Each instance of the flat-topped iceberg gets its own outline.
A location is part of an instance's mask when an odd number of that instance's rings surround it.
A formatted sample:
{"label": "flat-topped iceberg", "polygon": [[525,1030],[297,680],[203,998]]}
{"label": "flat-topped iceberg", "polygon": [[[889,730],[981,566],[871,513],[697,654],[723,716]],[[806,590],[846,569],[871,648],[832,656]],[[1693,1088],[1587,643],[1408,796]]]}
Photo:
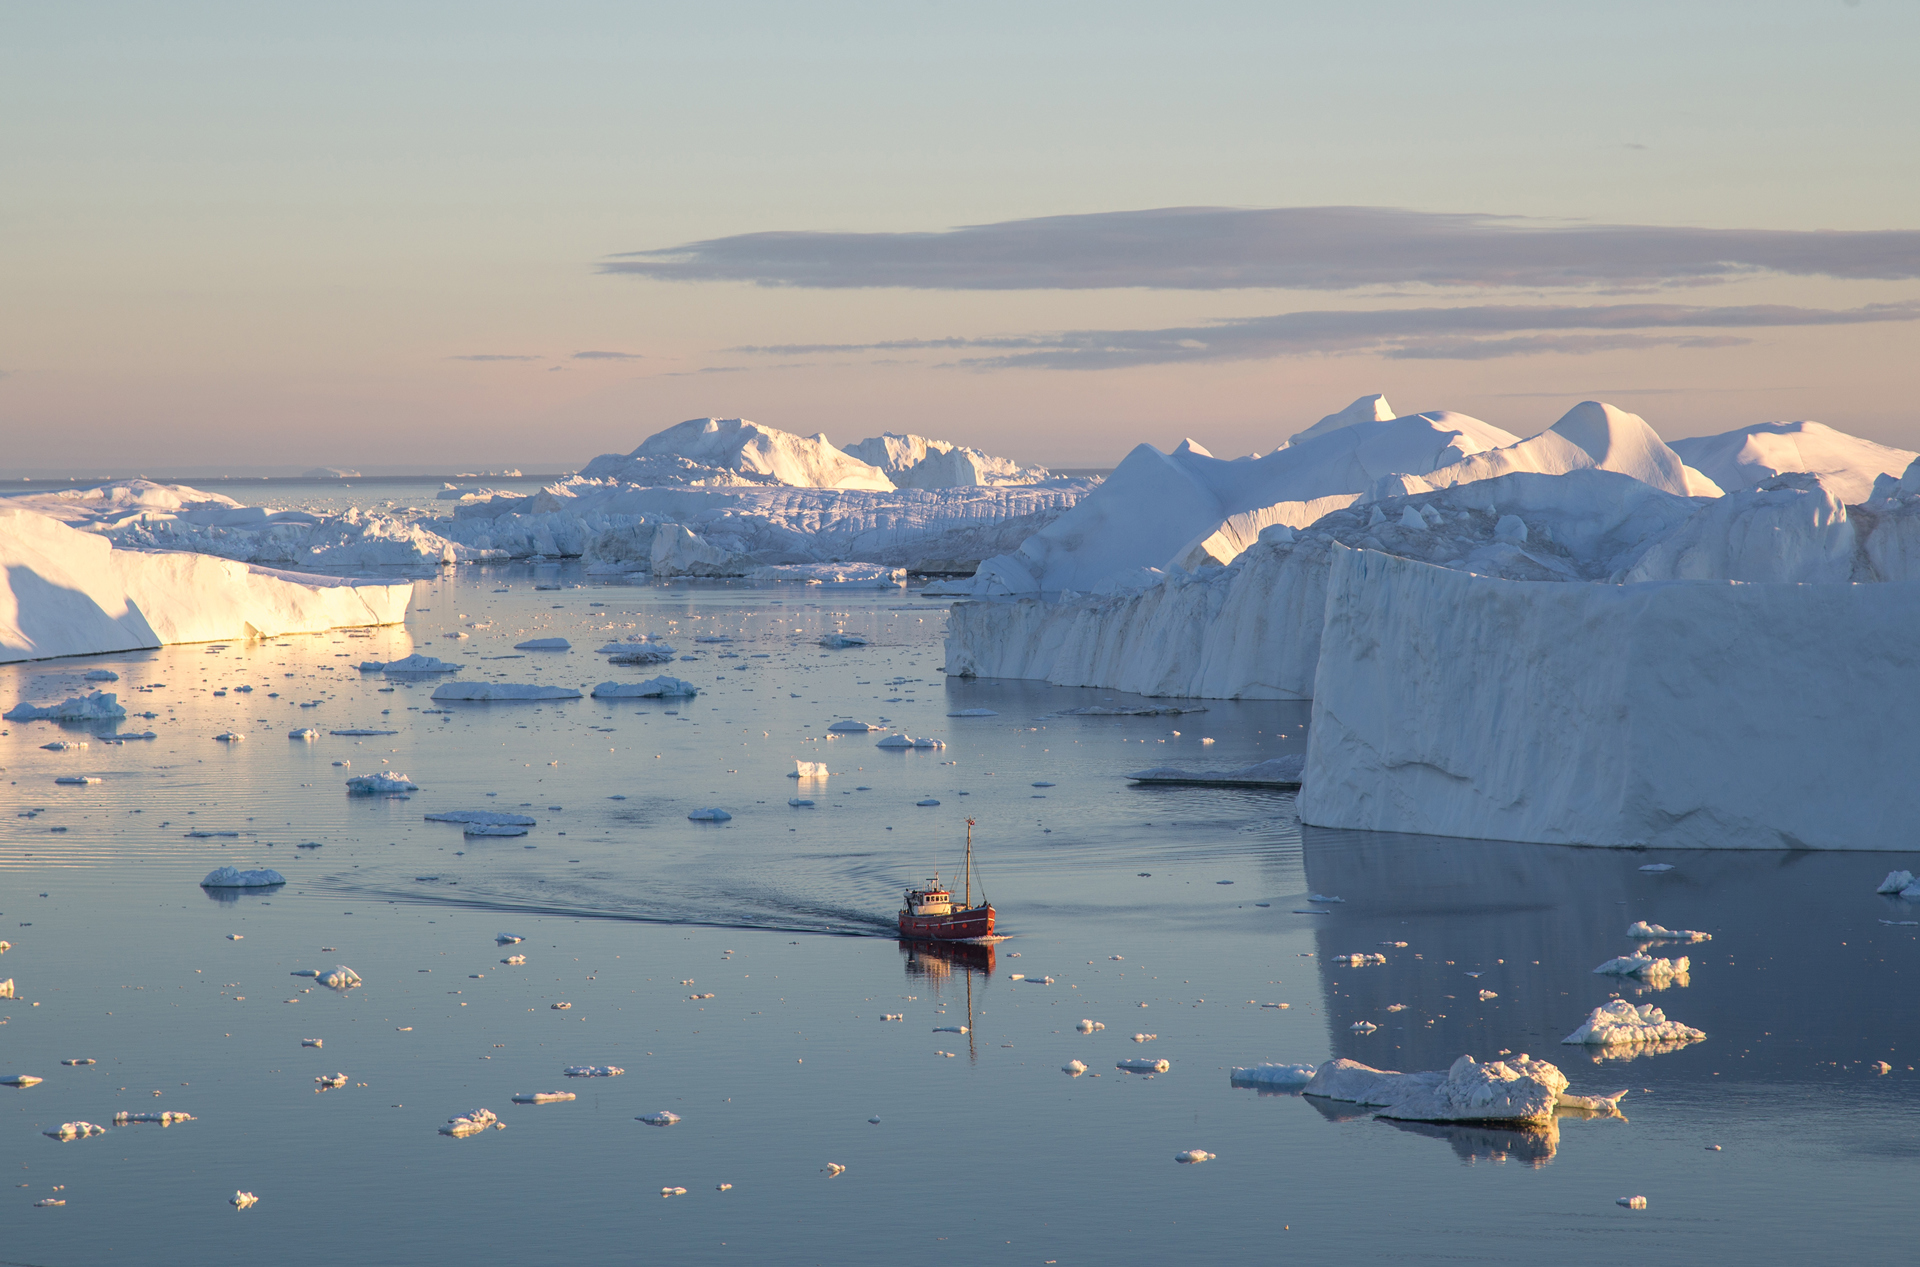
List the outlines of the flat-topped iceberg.
{"label": "flat-topped iceberg", "polygon": [[243,888],[281,885],[286,882],[284,876],[272,869],[256,869],[242,870],[229,865],[212,870],[200,883],[201,887],[214,888]]}
{"label": "flat-topped iceberg", "polygon": [[1305,763],[1305,754],[1284,754],[1265,761],[1229,770],[1189,771],[1167,765],[1129,773],[1126,777],[1138,783],[1159,784],[1205,784],[1297,788],[1300,784]]}
{"label": "flat-topped iceberg", "polygon": [[1555,1065],[1523,1054],[1483,1064],[1464,1054],[1448,1070],[1408,1073],[1379,1070],[1345,1058],[1322,1063],[1301,1091],[1306,1095],[1380,1108],[1381,1117],[1420,1121],[1505,1122],[1544,1125],[1550,1122],[1569,1081]]}
{"label": "flat-topped iceberg", "polygon": [[685,680],[669,676],[659,676],[639,683],[603,682],[593,688],[591,694],[593,698],[685,698],[697,695],[700,688]]}
{"label": "flat-topped iceberg", "polygon": [[1301,1064],[1268,1064],[1230,1068],[1230,1080],[1233,1085],[1269,1088],[1280,1090],[1299,1090],[1310,1084],[1316,1075],[1316,1066]]}
{"label": "flat-topped iceberg", "polygon": [[370,774],[350,777],[345,781],[349,794],[370,795],[414,792],[420,790],[407,775],[383,771]]}
{"label": "flat-topped iceberg", "polygon": [[124,651],[185,642],[233,641],[338,628],[396,624],[404,620],[412,590],[411,583],[388,584],[273,570],[194,553],[117,549],[111,541],[0,501],[0,613],[0,663]]}
{"label": "flat-topped iceberg", "polygon": [[449,681],[435,688],[431,697],[435,701],[515,702],[581,699],[581,692],[571,688],[547,685],[467,681]]}
{"label": "flat-topped iceberg", "polygon": [[514,644],[514,650],[561,651],[571,650],[571,643],[565,638],[555,637],[533,639]]}

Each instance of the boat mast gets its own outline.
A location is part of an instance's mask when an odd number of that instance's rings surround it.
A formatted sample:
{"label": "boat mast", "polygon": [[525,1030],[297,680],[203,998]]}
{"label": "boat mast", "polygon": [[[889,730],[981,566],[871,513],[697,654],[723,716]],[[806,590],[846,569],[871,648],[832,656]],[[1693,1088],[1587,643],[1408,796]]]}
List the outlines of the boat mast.
{"label": "boat mast", "polygon": [[963,904],[966,908],[971,908],[970,889],[971,865],[971,830],[974,824],[974,819],[968,818],[967,823],[965,861],[963,882],[964,886]]}

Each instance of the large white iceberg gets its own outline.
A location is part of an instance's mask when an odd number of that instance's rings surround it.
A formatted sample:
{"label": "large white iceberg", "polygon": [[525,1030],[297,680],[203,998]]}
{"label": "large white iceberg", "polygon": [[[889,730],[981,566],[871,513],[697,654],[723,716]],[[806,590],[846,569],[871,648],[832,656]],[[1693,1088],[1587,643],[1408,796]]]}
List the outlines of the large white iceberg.
{"label": "large white iceberg", "polygon": [[1756,488],[1785,473],[1815,472],[1850,505],[1866,501],[1877,477],[1884,474],[1897,478],[1920,454],[1853,436],[1814,421],[1760,423],[1719,434],[1672,441],[1670,447],[1688,464],[1729,492]]}
{"label": "large white iceberg", "polygon": [[0,663],[151,648],[173,643],[236,640],[403,622],[412,586],[276,571],[194,553],[119,549],[107,538],[78,531],[46,516],[15,508],[0,498]]}
{"label": "large white iceberg", "polygon": [[43,706],[34,706],[23,701],[0,717],[7,721],[45,720],[67,721],[117,720],[127,717],[126,709],[118,703],[116,694],[96,690],[84,696],[69,698],[58,704]]}
{"label": "large white iceberg", "polygon": [[1412,491],[1469,483],[1518,472],[1560,475],[1576,470],[1597,469],[1628,475],[1662,491],[1683,496],[1720,496],[1721,486],[1691,467],[1641,417],[1601,402],[1589,401],[1576,405],[1545,431],[1522,441],[1464,458],[1456,463],[1427,472],[1400,471],[1414,477]]}
{"label": "large white iceberg", "polygon": [[713,475],[688,475],[688,465],[726,473],[739,481],[806,487],[893,491],[895,484],[879,469],[834,447],[823,434],[807,438],[739,418],[696,418],[654,434],[627,455],[607,454],[593,460],[580,473],[587,478],[612,478],[627,483],[689,483]]}

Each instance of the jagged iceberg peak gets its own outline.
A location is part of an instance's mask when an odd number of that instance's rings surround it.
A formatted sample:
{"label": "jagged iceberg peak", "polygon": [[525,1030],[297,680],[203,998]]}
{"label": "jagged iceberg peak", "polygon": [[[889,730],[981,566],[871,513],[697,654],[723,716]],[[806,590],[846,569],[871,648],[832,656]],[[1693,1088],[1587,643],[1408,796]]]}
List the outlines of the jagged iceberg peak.
{"label": "jagged iceberg peak", "polygon": [[[655,433],[629,454],[606,454],[594,459],[581,473],[583,478],[613,480],[624,483],[760,483],[802,487],[891,491],[896,487],[884,471],[833,446],[824,433],[807,438],[740,418],[696,418]],[[703,478],[703,467],[721,476],[717,479]]]}
{"label": "jagged iceberg peak", "polygon": [[[1518,436],[1463,414],[1440,412],[1357,420],[1257,458],[1218,459],[1190,438],[1166,454],[1145,443],[1136,447],[1097,490],[1028,540],[1015,553],[985,560],[976,578],[977,593],[1018,593],[1089,590],[1118,575],[1190,558],[1195,550],[1223,562],[1273,524],[1303,527],[1351,503],[1381,477],[1397,472],[1426,473],[1488,450],[1518,444]],[[1381,400],[1375,412],[1392,412]]]}
{"label": "jagged iceberg peak", "polygon": [[1396,416],[1383,394],[1374,394],[1360,397],[1343,409],[1322,418],[1312,426],[1291,436],[1283,448],[1357,423],[1389,421]]}
{"label": "jagged iceberg peak", "polygon": [[1601,469],[1626,474],[1663,491],[1683,496],[1719,496],[1723,490],[1717,484],[1686,464],[1641,417],[1601,402],[1587,401],[1576,405],[1545,431],[1527,439],[1469,456],[1453,465],[1403,473],[1423,476],[1427,488],[1449,487],[1520,472],[1560,475],[1579,469]]}
{"label": "jagged iceberg peak", "polygon": [[1024,468],[1012,459],[990,455],[978,449],[917,435],[888,432],[847,445],[843,451],[884,471],[896,487],[928,489],[969,486],[998,486],[1038,483],[1051,477],[1045,467]]}
{"label": "jagged iceberg peak", "polygon": [[1868,501],[1878,475],[1899,477],[1920,454],[1856,437],[1813,420],[1762,422],[1715,435],[1673,441],[1670,447],[1688,464],[1729,492],[1753,490],[1781,475],[1799,472],[1817,473],[1848,505]]}

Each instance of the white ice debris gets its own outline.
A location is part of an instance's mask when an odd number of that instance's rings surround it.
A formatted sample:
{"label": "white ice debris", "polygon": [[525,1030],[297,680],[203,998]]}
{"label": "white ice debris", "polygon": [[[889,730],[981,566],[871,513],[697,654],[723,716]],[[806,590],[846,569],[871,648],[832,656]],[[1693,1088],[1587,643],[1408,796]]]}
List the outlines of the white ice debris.
{"label": "white ice debris", "polygon": [[1616,1199],[1616,1203],[1627,1208],[1638,1209],[1646,1209],[1648,1205],[1647,1198],[1642,1194],[1629,1197],[1621,1197]]}
{"label": "white ice debris", "polygon": [[246,735],[242,732],[229,731],[213,736],[216,741],[234,743],[245,741]]}
{"label": "white ice debris", "polygon": [[833,649],[841,649],[869,645],[869,640],[864,636],[855,634],[839,633],[830,633],[822,636],[818,641],[821,646]]}
{"label": "white ice debris", "polygon": [[522,965],[526,963],[526,956],[523,954],[516,954],[503,959],[499,962],[506,965]]}
{"label": "white ice debris", "polygon": [[1563,1044],[1607,1047],[1652,1044],[1685,1043],[1703,1039],[1707,1036],[1702,1031],[1668,1020],[1662,1010],[1652,1005],[1635,1005],[1622,999],[1615,999],[1594,1009],[1587,1021],[1563,1040]]}
{"label": "white ice debris", "polygon": [[1301,754],[1285,754],[1255,764],[1228,770],[1190,771],[1168,766],[1155,767],[1130,773],[1126,777],[1136,783],[1259,786],[1296,789],[1300,784],[1306,757]]}
{"label": "white ice debris", "polygon": [[119,675],[113,671],[101,669],[87,671],[82,678],[87,681],[102,681],[109,682],[119,680]]}
{"label": "white ice debris", "polygon": [[730,821],[732,817],[730,813],[723,809],[716,807],[695,809],[686,816],[691,821],[718,822]]}
{"label": "white ice debris", "polygon": [[534,639],[514,644],[514,650],[555,651],[571,651],[571,644],[567,639],[559,637]]}
{"label": "white ice debris", "polygon": [[383,772],[351,777],[345,781],[349,794],[367,795],[412,792],[420,790],[406,774]]}
{"label": "white ice debris", "polygon": [[845,1165],[836,1163],[828,1163],[824,1168],[829,1177],[836,1177],[845,1173],[847,1168]]}
{"label": "white ice debris", "polygon": [[796,760],[796,771],[787,777],[799,779],[813,779],[829,777],[830,773],[825,762],[813,762]]}
{"label": "white ice debris", "polygon": [[71,751],[88,748],[89,744],[85,741],[55,741],[41,746],[43,750],[54,751]]}
{"label": "white ice debris", "polygon": [[566,1067],[563,1071],[563,1075],[571,1078],[586,1077],[610,1077],[619,1076],[625,1073],[624,1068],[608,1065],[578,1065]]}
{"label": "white ice debris", "polygon": [[319,973],[316,978],[318,983],[329,988],[346,989],[362,985],[362,981],[359,975],[349,967],[337,964],[333,969]]}
{"label": "white ice debris", "polygon": [[[300,1040],[302,1047],[322,1048],[324,1045],[324,1040],[320,1038],[304,1038]],[[317,973],[311,973],[311,975],[317,975]]]}
{"label": "white ice debris", "polygon": [[151,648],[174,643],[231,640],[402,622],[411,597],[411,582],[392,584],[278,571],[200,554],[116,548],[113,541],[25,508],[19,498],[0,499],[0,612],[0,663]]}
{"label": "white ice debris", "polygon": [[[44,720],[67,721],[117,720],[127,717],[126,709],[118,703],[116,694],[96,690],[84,696],[72,697],[60,703],[39,707],[23,702],[1,715],[0,719],[12,721]],[[5,632],[0,630],[0,662],[5,660]]]}
{"label": "white ice debris", "polygon": [[1904,897],[1920,898],[1920,885],[1916,884],[1914,873],[1908,870],[1890,871],[1875,891],[1880,894],[1892,894]]}
{"label": "white ice debris", "polygon": [[84,1121],[64,1122],[56,1128],[46,1130],[42,1132],[46,1136],[63,1141],[107,1134],[107,1128]]}
{"label": "white ice debris", "polygon": [[748,569],[745,574],[748,580],[825,585],[855,589],[888,589],[906,586],[907,569],[868,563],[809,563],[802,564],[763,565]]}
{"label": "white ice debris", "polygon": [[902,750],[909,749],[944,749],[945,745],[942,741],[928,738],[915,738],[901,733],[889,736],[877,742],[875,746],[882,749]]}
{"label": "white ice debris", "polygon": [[450,681],[436,687],[431,697],[435,701],[468,701],[503,702],[568,700],[581,698],[581,692],[572,688],[535,684],[523,684],[471,681]]}
{"label": "white ice debris", "polygon": [[828,733],[865,733],[882,730],[886,727],[849,719],[842,719],[832,723],[827,727]]}
{"label": "white ice debris", "polygon": [[685,680],[669,676],[659,676],[640,683],[603,682],[593,687],[592,698],[669,698],[692,697],[698,694],[699,688]]}
{"label": "white ice debris", "polygon": [[54,783],[58,785],[79,786],[87,786],[100,784],[103,779],[93,776],[62,776],[54,778]]}
{"label": "white ice debris", "polygon": [[535,1104],[544,1104],[571,1101],[576,1100],[576,1094],[571,1092],[536,1092],[532,1093],[517,1093],[512,1098],[514,1103]]}
{"label": "white ice debris", "polygon": [[1090,1034],[1105,1028],[1103,1023],[1084,1018],[1075,1025],[1079,1033]]}
{"label": "white ice debris", "polygon": [[961,1034],[965,1034],[969,1032],[969,1028],[965,1026],[943,1026],[939,1027],[933,1027],[932,1032],[936,1033],[947,1032]]}
{"label": "white ice debris", "polygon": [[1356,967],[1383,965],[1387,962],[1384,954],[1370,953],[1355,953],[1330,956],[1328,963]]}
{"label": "white ice debris", "polygon": [[1077,1077],[1087,1072],[1089,1066],[1077,1059],[1073,1059],[1062,1067],[1062,1071],[1072,1076]]}
{"label": "white ice debris", "polygon": [[252,1192],[237,1190],[229,1202],[238,1209],[244,1210],[249,1208],[258,1202],[259,1198]]}
{"label": "white ice debris", "polygon": [[349,1080],[348,1075],[337,1072],[333,1074],[316,1076],[314,1080],[318,1087],[322,1089],[337,1089],[346,1085]]}
{"label": "white ice debris", "polygon": [[178,1111],[152,1111],[134,1112],[124,1110],[116,1113],[113,1120],[116,1125],[143,1124],[156,1124],[166,1127],[175,1123],[197,1120],[190,1114]]}
{"label": "white ice debris", "polygon": [[1131,1058],[1116,1062],[1116,1068],[1129,1072],[1162,1073],[1169,1071],[1170,1063],[1165,1059]]}
{"label": "white ice debris", "polygon": [[1691,943],[1712,941],[1712,934],[1694,930],[1674,930],[1640,920],[1627,928],[1625,936],[1630,939],[1646,941],[1675,941]]}
{"label": "white ice debris", "polygon": [[510,824],[467,823],[463,827],[463,835],[470,837],[521,837],[528,834],[528,830],[525,826]]}
{"label": "white ice debris", "polygon": [[516,944],[525,940],[524,935],[519,935],[507,933],[499,933],[495,937],[496,944],[504,945],[511,944]]}
{"label": "white ice debris", "polygon": [[1433,1071],[1407,1074],[1376,1069],[1344,1058],[1322,1064],[1303,1090],[1304,1094],[1381,1108],[1380,1117],[1422,1121],[1551,1122],[1554,1108],[1569,1082],[1556,1065],[1522,1055],[1483,1064],[1464,1054],[1445,1072]]}
{"label": "white ice debris", "polygon": [[440,674],[456,672],[463,666],[416,652],[399,660],[387,662],[363,662],[359,667],[364,671],[383,671],[387,674]]}
{"label": "white ice debris", "polygon": [[1657,984],[1685,977],[1690,969],[1690,960],[1685,956],[1672,959],[1637,954],[1614,958],[1593,969],[1594,974],[1635,977]]}
{"label": "white ice debris", "polygon": [[479,810],[455,810],[425,814],[424,821],[469,824],[531,826],[537,822],[533,817],[519,813]]}
{"label": "white ice debris", "polygon": [[672,647],[665,644],[627,645],[600,649],[609,654],[609,664],[632,667],[638,667],[672,662],[678,652]]}
{"label": "white ice debris", "polygon": [[200,883],[201,887],[214,888],[238,888],[280,885],[286,882],[284,876],[272,869],[260,869],[242,870],[229,865],[212,870]]}
{"label": "white ice debris", "polygon": [[1643,865],[1638,868],[1641,872],[1659,874],[1675,870],[1674,864],[1656,863]]}
{"label": "white ice debris", "polygon": [[321,735],[317,729],[304,727],[292,730],[288,734],[289,739],[308,741],[317,741]]}
{"label": "white ice debris", "polygon": [[681,1120],[680,1116],[665,1109],[654,1113],[638,1116],[636,1120],[655,1126],[668,1126],[676,1123]]}
{"label": "white ice debris", "polygon": [[1233,1083],[1288,1089],[1296,1089],[1306,1086],[1315,1076],[1315,1066],[1300,1064],[1275,1064],[1270,1063],[1246,1067],[1235,1067],[1230,1070],[1230,1078]]}
{"label": "white ice debris", "polygon": [[439,1128],[439,1133],[458,1138],[469,1136],[483,1131],[489,1128],[504,1129],[504,1125],[490,1110],[478,1109],[467,1114],[449,1119],[447,1123]]}
{"label": "white ice debris", "polygon": [[[4,1085],[19,1088],[31,1087],[44,1081],[42,1077],[31,1075],[8,1075],[0,1077],[0,1085]],[[10,987],[14,983],[9,979],[5,984]],[[2,997],[14,997],[10,992]]]}
{"label": "white ice debris", "polygon": [[925,798],[915,802],[916,807],[936,807],[941,804],[937,799],[931,798]]}
{"label": "white ice debris", "polygon": [[797,808],[807,808],[814,807],[815,803],[813,800],[804,798],[789,798],[788,803],[790,807]]}

